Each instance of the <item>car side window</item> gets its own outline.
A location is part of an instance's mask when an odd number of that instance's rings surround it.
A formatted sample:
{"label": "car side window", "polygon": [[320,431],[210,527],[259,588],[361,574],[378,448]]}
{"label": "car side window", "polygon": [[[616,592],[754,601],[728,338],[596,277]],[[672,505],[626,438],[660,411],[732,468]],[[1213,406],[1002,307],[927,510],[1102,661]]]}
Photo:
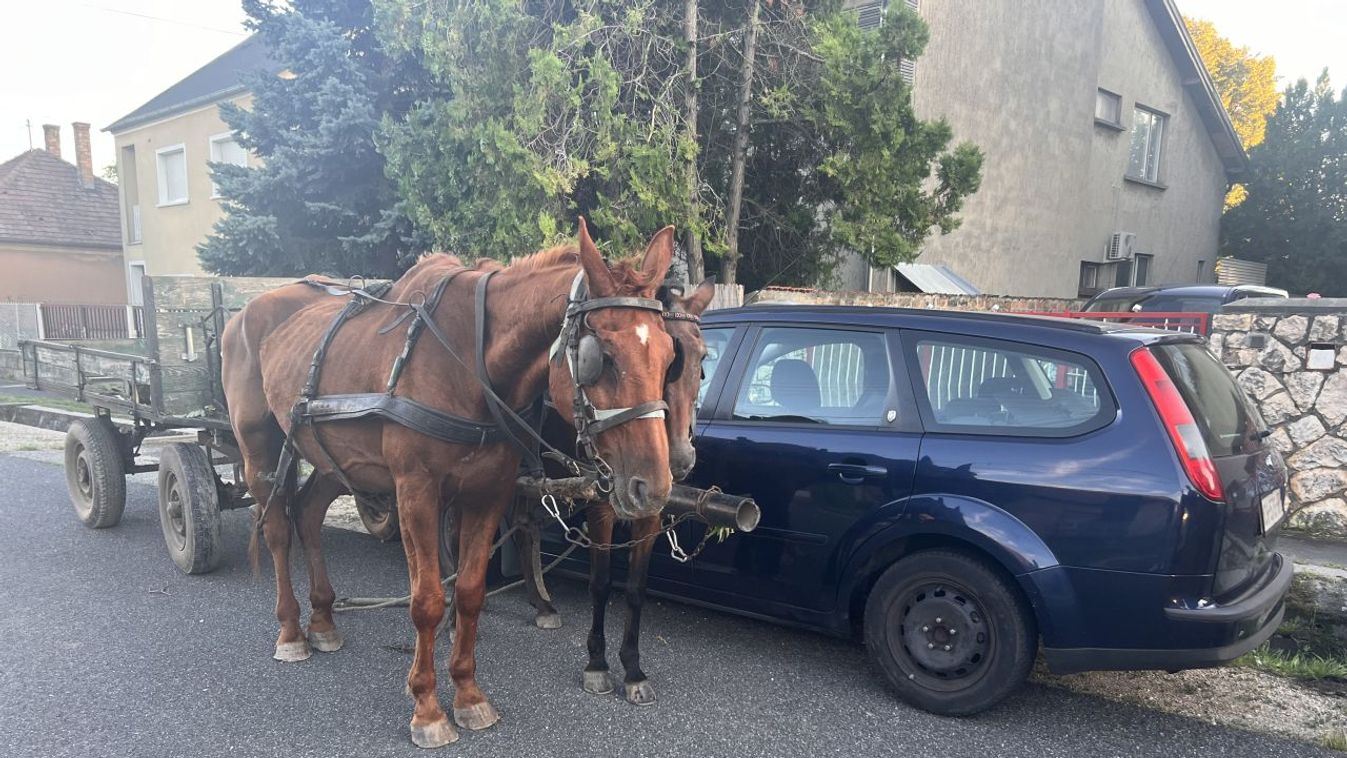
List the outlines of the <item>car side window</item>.
{"label": "car side window", "polygon": [[880,333],[829,329],[767,327],[762,329],[748,361],[746,373],[736,396],[733,417],[740,420],[785,421],[840,425],[880,425],[884,423],[892,379],[886,341]]}
{"label": "car side window", "polygon": [[936,430],[1002,434],[1067,435],[1102,426],[1113,412],[1112,398],[1102,388],[1101,378],[1093,362],[1081,356],[1014,343],[954,338],[920,338],[914,347],[920,370],[920,382]]}
{"label": "car side window", "polygon": [[707,393],[725,350],[728,346],[734,331],[733,327],[721,327],[719,328],[702,328],[702,335],[707,351],[701,366],[702,374],[696,402],[696,406],[699,411],[703,406]]}

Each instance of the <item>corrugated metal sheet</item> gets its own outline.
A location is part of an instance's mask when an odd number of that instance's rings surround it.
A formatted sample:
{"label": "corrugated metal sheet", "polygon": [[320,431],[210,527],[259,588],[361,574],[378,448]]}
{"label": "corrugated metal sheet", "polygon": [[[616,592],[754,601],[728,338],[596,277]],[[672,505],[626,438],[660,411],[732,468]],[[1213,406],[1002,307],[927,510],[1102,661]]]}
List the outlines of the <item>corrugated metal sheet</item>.
{"label": "corrugated metal sheet", "polygon": [[1219,257],[1216,262],[1215,269],[1218,284],[1227,285],[1249,284],[1256,285],[1264,285],[1266,281],[1267,264],[1230,257]]}
{"label": "corrugated metal sheet", "polygon": [[900,275],[923,293],[934,294],[975,295],[982,294],[978,288],[943,265],[937,264],[898,264],[895,268]]}

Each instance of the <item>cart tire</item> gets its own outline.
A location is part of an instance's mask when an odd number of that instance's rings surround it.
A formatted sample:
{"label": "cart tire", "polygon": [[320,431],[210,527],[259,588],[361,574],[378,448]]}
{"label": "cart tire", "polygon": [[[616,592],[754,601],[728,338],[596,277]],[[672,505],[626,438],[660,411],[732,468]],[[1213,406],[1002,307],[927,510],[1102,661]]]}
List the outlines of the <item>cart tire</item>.
{"label": "cart tire", "polygon": [[[384,510],[370,503],[366,495],[355,495],[354,500],[358,513],[367,532],[382,542],[390,542],[400,540],[401,536],[399,523],[395,502],[389,502],[390,508]],[[392,500],[391,494],[388,498]]]}
{"label": "cart tire", "polygon": [[219,565],[221,554],[219,498],[214,472],[205,449],[190,443],[170,443],[161,451],[158,478],[159,509],[161,525],[170,556],[179,569],[188,574],[208,573]]}
{"label": "cart tire", "polygon": [[126,494],[125,468],[117,434],[107,422],[96,419],[78,419],[69,426],[65,443],[65,471],[70,496],[78,518],[87,527],[99,529],[118,525],[124,511]]}

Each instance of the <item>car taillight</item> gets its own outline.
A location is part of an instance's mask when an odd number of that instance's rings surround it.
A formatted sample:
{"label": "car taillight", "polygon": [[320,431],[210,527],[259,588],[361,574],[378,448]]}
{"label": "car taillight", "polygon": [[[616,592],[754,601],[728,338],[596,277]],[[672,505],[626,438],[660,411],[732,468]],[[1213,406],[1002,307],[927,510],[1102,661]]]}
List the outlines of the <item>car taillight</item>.
{"label": "car taillight", "polygon": [[1189,478],[1202,495],[1213,501],[1224,502],[1223,486],[1200,431],[1191,412],[1171,378],[1149,350],[1142,347],[1131,354],[1131,361],[1161,418]]}

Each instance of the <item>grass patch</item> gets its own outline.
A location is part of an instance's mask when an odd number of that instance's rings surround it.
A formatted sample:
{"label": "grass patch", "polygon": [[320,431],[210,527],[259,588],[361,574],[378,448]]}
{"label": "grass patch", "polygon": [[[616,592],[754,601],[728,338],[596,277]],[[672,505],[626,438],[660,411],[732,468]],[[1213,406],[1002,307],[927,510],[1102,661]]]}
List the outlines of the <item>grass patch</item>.
{"label": "grass patch", "polygon": [[1250,652],[1235,662],[1239,665],[1291,678],[1312,680],[1335,679],[1347,679],[1347,662],[1338,658],[1321,656],[1311,653],[1287,653],[1271,649],[1265,646]]}
{"label": "grass patch", "polygon": [[19,444],[15,449],[17,451],[36,451],[48,449],[46,446],[32,443]]}
{"label": "grass patch", "polygon": [[36,405],[83,413],[92,413],[91,406],[74,400],[48,395],[37,396],[19,395],[0,393],[0,404]]}
{"label": "grass patch", "polygon": [[1347,752],[1347,732],[1332,732],[1320,738],[1319,744],[1326,748],[1343,752]]}

